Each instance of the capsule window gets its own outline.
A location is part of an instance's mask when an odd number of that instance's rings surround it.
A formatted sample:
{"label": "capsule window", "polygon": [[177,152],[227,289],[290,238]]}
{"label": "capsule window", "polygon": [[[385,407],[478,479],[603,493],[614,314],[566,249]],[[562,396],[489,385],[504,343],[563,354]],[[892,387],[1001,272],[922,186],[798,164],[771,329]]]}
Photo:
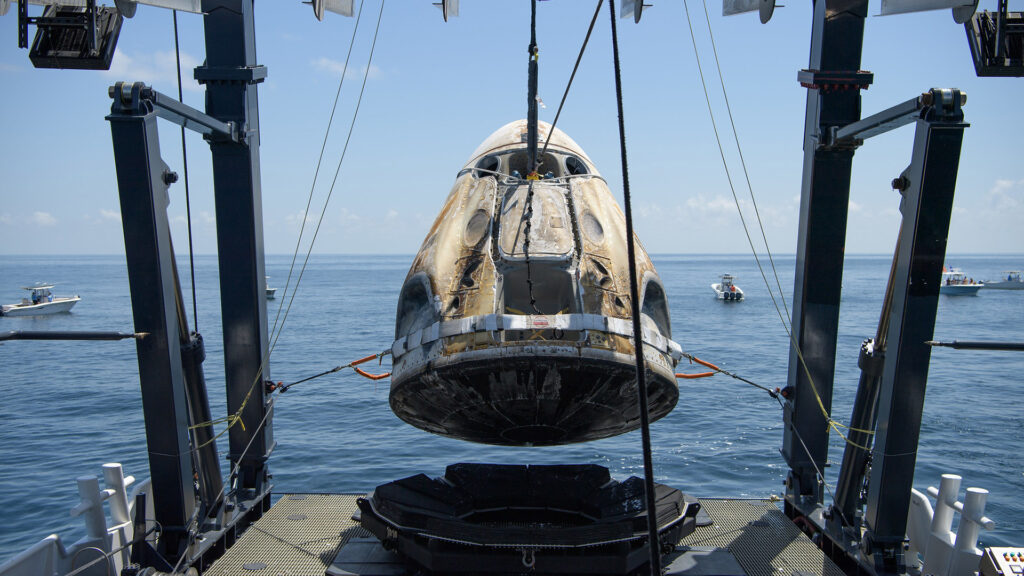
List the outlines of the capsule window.
{"label": "capsule window", "polygon": [[498,157],[494,155],[490,155],[483,158],[476,163],[476,168],[485,172],[482,174],[478,173],[478,176],[485,176],[491,173],[499,171],[500,161]]}
{"label": "capsule window", "polygon": [[418,273],[408,279],[402,289],[399,299],[396,317],[396,339],[428,326],[439,320],[439,316],[435,309],[428,279],[424,273]]}
{"label": "capsule window", "polygon": [[[539,156],[537,170],[540,176],[547,178],[557,178],[562,177],[560,164],[555,156],[551,153],[547,153]],[[526,150],[512,153],[509,157],[509,173],[519,172],[520,177],[526,177],[529,173],[528,165],[530,160]]]}
{"label": "capsule window", "polygon": [[667,338],[671,338],[671,330],[667,302],[663,288],[657,281],[652,279],[648,281],[645,287],[641,312],[651,318],[657,326],[662,335]]}
{"label": "capsule window", "polygon": [[573,156],[567,156],[565,160],[567,174],[572,175],[584,175],[590,173],[584,161],[577,157]]}

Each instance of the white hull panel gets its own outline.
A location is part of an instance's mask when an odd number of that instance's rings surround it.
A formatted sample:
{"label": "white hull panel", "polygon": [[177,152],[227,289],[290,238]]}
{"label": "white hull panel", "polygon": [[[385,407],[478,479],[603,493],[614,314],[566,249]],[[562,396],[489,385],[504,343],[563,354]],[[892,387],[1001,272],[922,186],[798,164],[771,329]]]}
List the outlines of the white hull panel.
{"label": "white hull panel", "polygon": [[954,285],[944,285],[940,286],[940,293],[952,296],[972,296],[977,295],[978,291],[984,286],[980,284]]}
{"label": "white hull panel", "polygon": [[734,291],[727,291],[722,289],[720,283],[715,283],[710,285],[716,294],[716,298],[720,300],[733,301],[739,301],[743,300],[744,295],[742,290],[737,287]]}
{"label": "white hull panel", "polygon": [[34,305],[4,305],[2,308],[3,316],[28,316],[45,315],[68,312],[81,299],[77,297],[71,298],[56,298],[51,302],[45,302]]}

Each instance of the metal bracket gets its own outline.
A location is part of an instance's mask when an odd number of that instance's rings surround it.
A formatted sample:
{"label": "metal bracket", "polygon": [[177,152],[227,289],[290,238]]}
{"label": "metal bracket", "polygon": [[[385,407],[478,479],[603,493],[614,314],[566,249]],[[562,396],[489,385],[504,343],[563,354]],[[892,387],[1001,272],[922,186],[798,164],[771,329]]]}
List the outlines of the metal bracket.
{"label": "metal bracket", "polygon": [[869,117],[842,127],[832,127],[823,133],[818,148],[823,150],[842,149],[854,149],[863,144],[864,140],[890,131],[910,123],[919,118],[931,121],[960,121],[963,117],[962,107],[966,102],[966,94],[956,89],[934,89]]}
{"label": "metal bracket", "polygon": [[119,82],[108,89],[108,95],[115,101],[114,105],[118,110],[135,112],[142,111],[154,111],[159,117],[199,133],[212,140],[228,140],[242,144],[248,136],[239,130],[238,125],[232,122],[222,122],[178,101],[174,98],[163,94],[140,82]]}
{"label": "metal bracket", "polygon": [[265,66],[261,65],[254,66],[232,67],[200,66],[194,69],[194,78],[201,84],[216,82],[256,84],[264,81],[267,75],[267,70]]}
{"label": "metal bracket", "polygon": [[861,70],[853,71],[828,71],[804,69],[798,72],[798,80],[803,87],[817,90],[823,93],[835,92],[849,90],[866,90],[873,81],[873,73]]}

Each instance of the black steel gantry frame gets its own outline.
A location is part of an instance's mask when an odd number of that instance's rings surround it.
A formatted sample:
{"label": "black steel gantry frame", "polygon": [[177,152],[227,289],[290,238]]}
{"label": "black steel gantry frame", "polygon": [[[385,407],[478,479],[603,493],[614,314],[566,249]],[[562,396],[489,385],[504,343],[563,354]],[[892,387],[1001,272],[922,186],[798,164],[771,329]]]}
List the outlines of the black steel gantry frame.
{"label": "black steel gantry frame", "polygon": [[[815,0],[810,66],[797,77],[808,90],[804,143],[805,151],[788,382],[791,392],[785,404],[783,454],[790,467],[784,509],[791,518],[804,517],[825,537],[821,546],[845,566],[878,574],[904,573],[903,547],[926,384],[942,268],[964,128],[961,106],[967,98],[956,90],[933,90],[862,121],[860,90],[868,88],[873,76],[859,68],[868,0]],[[861,355],[862,376],[855,403],[848,443],[833,504],[825,508],[822,472],[826,469],[848,208],[853,154],[865,139],[917,120],[917,128],[910,166],[892,183],[901,193],[902,222],[879,331],[881,342],[867,341]]]}
{"label": "black steel gantry frame", "polygon": [[[135,327],[149,335],[138,342],[139,367],[155,508],[152,513],[163,529],[157,552],[166,562],[204,567],[232,543],[237,531],[258,518],[269,505],[271,489],[266,461],[273,446],[270,398],[265,383],[269,379],[268,344],[259,159],[257,84],[265,78],[266,69],[256,63],[253,0],[202,0],[207,48],[205,64],[195,69],[195,78],[206,86],[206,115],[140,84],[119,83],[109,90],[113,101],[110,116]],[[227,404],[232,421],[229,432],[230,491],[224,491],[211,427],[192,427],[211,420],[201,366],[204,355],[201,336],[188,331],[167,220],[168,188],[177,178],[160,157],[157,116],[204,134],[211,147],[216,213]]]}
{"label": "black steel gantry frame", "polygon": [[[929,358],[927,340],[931,340],[963,129],[960,93],[938,90],[860,122],[860,91],[871,83],[872,75],[859,69],[867,0],[815,0],[810,69],[800,72],[800,81],[809,89],[804,143],[805,157],[793,316],[794,345],[790,354],[789,385],[793,391],[785,406],[784,456],[791,467],[785,504],[789,516],[806,516],[846,558],[853,558],[875,573],[899,573]],[[154,335],[139,342],[139,359],[157,517],[165,529],[159,552],[172,560],[187,554],[188,563],[229,543],[236,526],[255,519],[270,501],[266,459],[272,448],[269,396],[262,382],[269,378],[265,300],[256,86],[266,75],[255,59],[252,0],[204,0],[207,64],[196,69],[195,78],[207,85],[207,116],[138,84],[120,84],[111,91],[114,101],[110,117],[121,198],[136,330]],[[864,450],[849,457],[860,466],[844,468],[843,487],[832,508],[826,510],[818,474],[826,465],[829,423],[826,414],[831,408],[852,157],[863,139],[916,118],[918,125],[911,165],[901,178],[903,225],[893,266],[891,302],[884,317],[891,347],[864,362],[863,405],[853,424],[878,429],[873,460]],[[155,125],[158,115],[206,135],[213,157],[229,415],[238,412],[241,425],[230,427],[230,457],[236,471],[230,505],[223,507],[201,488],[197,499],[192,483],[193,468],[201,478],[213,472],[203,458],[192,458],[193,447],[201,443],[188,435],[188,425],[203,421],[189,395],[197,395],[183,351],[196,346],[183,321],[166,213],[168,186],[174,179],[160,157]],[[218,516],[211,529],[225,536],[199,544],[190,537],[196,517]],[[866,475],[869,479],[865,514],[860,488]],[[863,542],[856,533],[860,520],[867,531]],[[854,507],[853,519],[841,512],[844,506]]]}

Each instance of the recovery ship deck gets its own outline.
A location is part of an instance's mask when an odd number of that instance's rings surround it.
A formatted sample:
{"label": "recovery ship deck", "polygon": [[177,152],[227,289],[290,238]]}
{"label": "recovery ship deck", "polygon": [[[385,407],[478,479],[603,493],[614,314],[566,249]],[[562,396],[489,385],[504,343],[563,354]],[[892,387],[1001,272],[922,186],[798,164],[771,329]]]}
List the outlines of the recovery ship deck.
{"label": "recovery ship deck", "polygon": [[[286,574],[290,576],[357,575],[396,575],[410,573],[396,556],[382,550],[377,540],[351,518],[357,511],[356,500],[363,494],[285,494],[256,522],[205,573],[216,576],[250,576]],[[665,558],[666,574],[756,576],[843,576],[844,572],[784,515],[773,500],[707,498],[698,500],[712,522],[680,540],[674,553]],[[338,554],[344,545],[344,554]]]}

